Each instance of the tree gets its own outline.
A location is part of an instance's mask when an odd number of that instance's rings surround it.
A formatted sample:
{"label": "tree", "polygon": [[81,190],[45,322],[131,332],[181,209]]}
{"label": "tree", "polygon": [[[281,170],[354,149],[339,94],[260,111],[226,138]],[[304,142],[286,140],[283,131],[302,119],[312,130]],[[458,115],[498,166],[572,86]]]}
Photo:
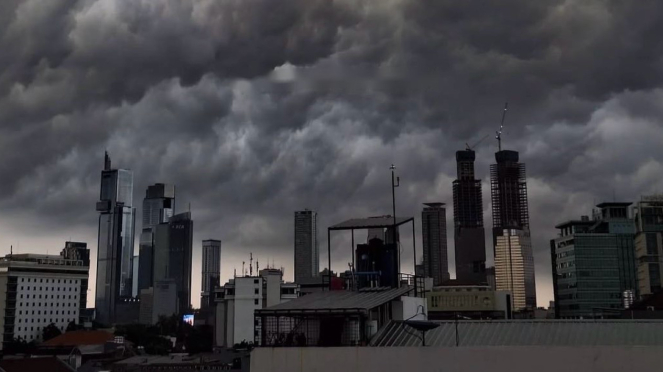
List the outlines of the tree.
{"label": "tree", "polygon": [[49,340],[58,336],[62,333],[58,327],[53,323],[52,323],[42,329],[42,339],[44,342]]}
{"label": "tree", "polygon": [[65,331],[65,332],[69,332],[78,330],[83,329],[83,326],[77,324],[73,321],[71,321],[68,325]]}

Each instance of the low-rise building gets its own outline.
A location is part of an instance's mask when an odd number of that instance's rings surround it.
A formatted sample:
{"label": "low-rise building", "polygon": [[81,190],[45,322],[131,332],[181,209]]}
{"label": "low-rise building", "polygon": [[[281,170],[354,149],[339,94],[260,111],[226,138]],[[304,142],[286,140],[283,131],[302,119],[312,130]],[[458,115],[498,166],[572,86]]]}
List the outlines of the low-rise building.
{"label": "low-rise building", "polygon": [[299,285],[294,283],[285,283],[282,279],[282,271],[275,269],[262,269],[257,276],[236,277],[221,287],[215,289],[216,314],[215,327],[215,342],[217,346],[230,347],[243,341],[250,342],[254,341],[254,311],[286,302],[299,297]]}
{"label": "low-rise building", "polygon": [[428,307],[428,318],[432,320],[459,319],[511,319],[512,316],[510,292],[506,291],[496,291],[488,285],[476,285],[452,280],[445,283],[445,285],[433,287],[431,291],[426,292],[426,296]]}
{"label": "low-rise building", "polygon": [[139,321],[143,324],[156,324],[161,316],[169,317],[178,313],[177,308],[178,304],[176,284],[174,280],[160,280],[155,282],[153,287],[141,290],[140,303],[140,312]]}

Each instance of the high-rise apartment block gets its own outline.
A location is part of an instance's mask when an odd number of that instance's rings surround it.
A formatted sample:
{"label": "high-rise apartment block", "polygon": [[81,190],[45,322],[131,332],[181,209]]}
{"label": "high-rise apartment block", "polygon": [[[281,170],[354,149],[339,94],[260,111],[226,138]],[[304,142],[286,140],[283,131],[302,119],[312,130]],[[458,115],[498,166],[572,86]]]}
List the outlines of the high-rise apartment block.
{"label": "high-rise apartment block", "polygon": [[485,240],[485,233],[483,221],[483,212],[481,180],[475,178],[474,166],[475,152],[469,149],[456,152],[457,168],[457,178],[453,183],[454,229],[456,278],[464,282],[472,282],[478,284],[487,283],[485,268],[486,257]]}
{"label": "high-rise apartment block", "polygon": [[138,292],[153,286],[154,256],[155,232],[156,225],[167,223],[172,216],[175,209],[175,186],[160,183],[147,187],[146,195],[143,201],[143,206],[142,229],[139,246]]}
{"label": "high-rise apartment block", "polygon": [[603,318],[607,316],[613,316],[630,304],[637,290],[636,266],[634,244],[635,225],[633,219],[629,218],[628,208],[631,203],[607,202],[598,205],[592,219],[583,215],[580,220],[572,220],[556,225],[560,236],[550,241],[556,318]]}
{"label": "high-rise apartment block", "polygon": [[122,298],[132,298],[132,260],[134,252],[135,210],[132,206],[133,184],[133,175],[130,170],[118,169],[112,169],[110,158],[106,152],[104,166],[101,174],[100,201],[95,205],[99,214],[96,293],[95,297],[96,319],[103,324],[111,324],[115,322],[116,306]]}
{"label": "high-rise apartment block", "polygon": [[635,253],[637,261],[637,273],[639,288],[639,296],[646,297],[662,289],[663,265],[663,196],[659,195],[654,195],[650,196],[643,196],[636,206],[635,221],[636,226],[635,247]]}
{"label": "high-rise apartment block", "polygon": [[426,207],[422,210],[422,228],[423,250],[423,258],[424,276],[433,278],[433,285],[439,285],[450,279],[448,270],[447,247],[446,220],[446,210],[443,203],[425,203]]}
{"label": "high-rise apartment block", "polygon": [[210,239],[208,240],[203,240],[202,245],[203,250],[202,255],[202,260],[201,307],[202,308],[210,306],[211,294],[215,287],[220,286],[220,274],[221,268],[220,264],[221,252],[221,241]]}
{"label": "high-rise apartment block", "polygon": [[313,277],[318,276],[319,272],[319,249],[317,235],[317,213],[307,209],[305,211],[295,211],[294,227],[295,231],[294,254],[294,272],[295,282]]}
{"label": "high-rise apartment block", "polygon": [[173,280],[177,290],[178,306],[177,311],[181,313],[188,310],[191,304],[192,249],[193,239],[193,223],[190,212],[186,212],[175,215],[169,219],[169,222],[160,224],[156,226],[155,233],[153,283],[169,280]]}
{"label": "high-rise apartment block", "polygon": [[1,319],[4,326],[3,345],[17,338],[27,341],[42,341],[42,330],[52,323],[63,333],[70,322],[79,323],[80,312],[85,309],[88,285],[89,266],[84,265],[86,255],[89,263],[89,251],[85,252],[80,243],[72,243],[79,246],[70,249],[66,248],[58,255],[24,254],[9,254],[0,261],[0,280],[4,287],[0,292],[0,309]]}
{"label": "high-rise apartment block", "polygon": [[530,310],[536,308],[536,292],[533,255],[531,242],[529,222],[525,164],[519,162],[519,152],[508,150],[501,150],[495,154],[496,164],[491,165],[491,194],[492,208],[496,290],[512,291],[513,311]]}

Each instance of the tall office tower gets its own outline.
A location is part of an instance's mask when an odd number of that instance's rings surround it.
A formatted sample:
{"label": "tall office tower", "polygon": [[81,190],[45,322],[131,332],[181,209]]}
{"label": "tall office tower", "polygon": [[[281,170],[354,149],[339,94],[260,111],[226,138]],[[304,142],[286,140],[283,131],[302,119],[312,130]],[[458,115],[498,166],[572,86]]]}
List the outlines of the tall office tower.
{"label": "tall office tower", "polygon": [[493,237],[495,264],[495,278],[497,290],[508,290],[512,292],[513,310],[517,311],[536,308],[536,293],[533,256],[529,226],[528,205],[525,164],[519,162],[519,152],[508,150],[501,150],[495,154],[497,164],[492,164],[490,168],[491,176],[491,191],[493,226]]}
{"label": "tall office tower", "polygon": [[138,284],[137,290],[139,294],[142,289],[146,289],[153,286],[153,259],[155,230],[155,226],[162,223],[167,223],[172,216],[175,208],[175,186],[161,183],[157,183],[148,187],[146,191],[146,195],[143,201],[143,213],[142,230],[140,238],[139,253]]}
{"label": "tall office tower", "polygon": [[486,259],[485,238],[485,232],[483,222],[483,212],[481,180],[475,178],[474,166],[475,152],[469,149],[456,152],[457,168],[457,178],[453,183],[454,231],[456,279],[466,282],[472,282],[478,284],[482,284],[487,282],[485,266]]}
{"label": "tall office tower", "polygon": [[153,279],[153,283],[169,280],[173,280],[176,287],[178,302],[178,312],[182,313],[190,308],[191,300],[192,251],[193,235],[193,223],[190,212],[186,212],[175,215],[169,219],[169,222],[157,225],[155,229],[154,262]]}
{"label": "tall office tower", "polygon": [[115,307],[121,298],[127,298],[132,296],[132,260],[134,252],[135,210],[132,206],[133,182],[133,175],[130,170],[118,169],[111,169],[111,162],[110,158],[106,152],[105,157],[104,168],[101,173],[100,201],[96,204],[96,210],[100,213],[98,231],[97,273],[95,303],[97,321],[104,324],[114,324],[116,312]]}
{"label": "tall office tower", "polygon": [[639,296],[646,297],[662,289],[661,279],[663,276],[663,196],[659,195],[654,195],[650,196],[643,196],[637,204],[635,219],[636,226],[635,247],[636,257],[638,264],[638,272]]}
{"label": "tall office tower", "polygon": [[201,308],[207,307],[210,305],[211,293],[213,292],[214,288],[220,285],[220,273],[221,269],[220,265],[221,251],[221,241],[210,239],[202,241],[203,252],[202,259]]}
{"label": "tall office tower", "polygon": [[317,235],[317,212],[306,209],[303,211],[295,211],[295,231],[294,262],[295,266],[294,271],[295,283],[319,275],[319,249]]}
{"label": "tall office tower", "polygon": [[602,318],[606,316],[614,316],[615,312],[625,308],[625,304],[629,304],[637,291],[636,267],[634,243],[635,226],[633,220],[628,215],[628,208],[631,203],[608,202],[597,205],[599,209],[592,220],[587,216],[582,216],[580,220],[572,220],[556,225],[560,232],[557,238],[550,241],[556,318]]}
{"label": "tall office tower", "polygon": [[136,298],[139,297],[138,283],[139,279],[139,255],[134,255],[132,259],[132,297]]}
{"label": "tall office tower", "polygon": [[449,280],[447,252],[446,215],[445,203],[425,203],[426,207],[422,210],[422,228],[423,250],[423,264],[425,277],[429,277],[433,278],[433,285],[439,285]]}

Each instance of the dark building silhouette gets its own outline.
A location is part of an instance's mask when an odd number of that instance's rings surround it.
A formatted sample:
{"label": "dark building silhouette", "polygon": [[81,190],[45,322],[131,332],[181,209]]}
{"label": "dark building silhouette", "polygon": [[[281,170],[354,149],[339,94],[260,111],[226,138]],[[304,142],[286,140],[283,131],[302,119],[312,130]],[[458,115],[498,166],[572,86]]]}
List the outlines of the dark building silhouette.
{"label": "dark building silhouette", "polygon": [[193,235],[193,223],[190,212],[186,212],[175,215],[171,217],[168,223],[162,223],[156,226],[155,234],[153,283],[170,279],[175,281],[178,300],[178,312],[182,313],[190,308],[191,300],[192,251]]}
{"label": "dark building silhouette", "polygon": [[485,239],[485,233],[483,221],[483,212],[481,180],[475,178],[474,166],[475,152],[468,149],[463,151],[456,151],[457,169],[457,178],[453,183],[454,230],[456,278],[465,282],[471,282],[479,284],[487,282],[485,267],[486,258]]}
{"label": "dark building silhouette", "polygon": [[135,210],[132,206],[133,184],[133,175],[130,170],[118,169],[112,169],[110,157],[105,153],[104,168],[101,173],[100,201],[96,204],[96,210],[100,213],[98,231],[97,273],[95,299],[96,319],[103,324],[114,324],[116,317],[116,305],[120,303],[122,298],[130,298],[132,294],[132,261],[134,253]]}
{"label": "dark building silhouette", "polygon": [[446,215],[445,203],[425,203],[426,207],[422,210],[422,229],[423,251],[423,262],[424,276],[433,278],[433,285],[439,285],[449,280],[447,252]]}
{"label": "dark building silhouette", "polygon": [[369,287],[397,287],[398,281],[398,250],[396,244],[386,244],[378,238],[374,238],[369,240],[368,244],[358,244],[356,248],[355,257],[357,284],[358,289]]}
{"label": "dark building silhouette", "polygon": [[525,164],[519,162],[519,152],[508,150],[501,150],[495,154],[497,164],[492,164],[490,168],[491,178],[491,190],[493,225],[493,237],[495,260],[495,278],[497,290],[508,290],[512,292],[513,308],[516,311],[536,308],[536,299],[534,265],[529,226],[528,205]]}
{"label": "dark building silhouette", "polygon": [[202,246],[203,250],[202,255],[201,296],[201,309],[213,304],[213,295],[214,288],[220,286],[220,274],[221,268],[220,264],[221,250],[221,241],[213,239],[202,240]]}
{"label": "dark building silhouette", "polygon": [[319,250],[317,234],[317,212],[306,209],[304,211],[295,211],[294,224],[294,274],[295,282],[304,281],[319,274]]}

